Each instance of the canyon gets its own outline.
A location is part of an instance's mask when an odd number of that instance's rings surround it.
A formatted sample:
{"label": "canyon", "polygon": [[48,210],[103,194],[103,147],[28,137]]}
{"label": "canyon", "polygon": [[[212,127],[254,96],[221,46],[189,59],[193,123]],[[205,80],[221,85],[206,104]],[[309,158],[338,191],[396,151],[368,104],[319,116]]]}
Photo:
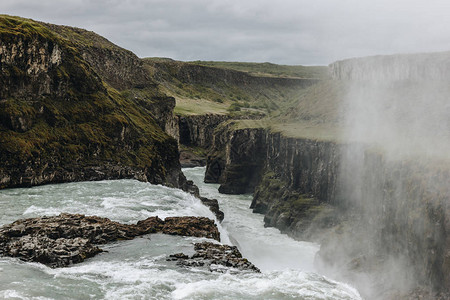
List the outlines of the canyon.
{"label": "canyon", "polygon": [[[2,74],[0,78],[0,188],[26,187],[51,183],[131,178],[182,189],[199,196],[198,189],[182,174],[181,167],[206,165],[205,182],[220,184],[219,191],[226,194],[253,193],[252,210],[264,215],[265,226],[276,228],[294,238],[321,243],[315,263],[326,275],[354,283],[363,296],[373,299],[406,299],[415,295],[444,300],[450,289],[449,187],[448,140],[449,111],[447,103],[448,53],[386,56],[352,59],[334,63],[329,66],[330,75],[310,71],[304,78],[260,75],[214,66],[163,59],[141,59],[92,32],[76,28],[53,25],[15,17],[0,16],[0,57]],[[222,220],[217,201],[203,199]],[[379,119],[366,118],[368,110],[377,112]],[[438,100],[432,105],[425,101],[431,95]],[[421,123],[421,114],[434,116],[433,122],[428,117]],[[385,99],[379,106],[377,96]],[[387,129],[380,133],[372,128]],[[395,119],[403,111],[400,120]]]}

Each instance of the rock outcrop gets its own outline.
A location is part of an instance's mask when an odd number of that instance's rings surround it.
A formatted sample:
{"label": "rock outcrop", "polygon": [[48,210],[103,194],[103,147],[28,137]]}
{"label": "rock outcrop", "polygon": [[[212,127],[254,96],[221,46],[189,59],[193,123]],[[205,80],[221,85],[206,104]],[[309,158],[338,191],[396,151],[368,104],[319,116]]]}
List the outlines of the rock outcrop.
{"label": "rock outcrop", "polygon": [[200,198],[201,202],[211,210],[214,214],[219,222],[222,222],[224,218],[224,212],[220,210],[219,204],[217,199],[210,199],[205,197],[201,197],[200,195]]}
{"label": "rock outcrop", "polygon": [[246,259],[242,257],[242,255],[236,246],[222,245],[209,242],[204,242],[200,243],[195,243],[194,246],[196,253],[190,257],[182,253],[170,255],[168,259],[170,261],[177,261],[177,265],[188,267],[208,267],[209,271],[221,272],[250,271],[260,273],[259,269]]}
{"label": "rock outcrop", "polygon": [[185,186],[186,181],[179,167],[177,143],[162,130],[172,113],[175,100],[159,92],[139,58],[130,52],[120,48],[94,33],[75,28],[42,23],[16,17],[0,16],[0,161],[0,188],[38,185],[48,183],[73,181],[130,178],[177,187]]}
{"label": "rock outcrop", "polygon": [[230,119],[231,117],[227,115],[209,114],[204,115],[192,115],[188,116],[178,115],[175,116],[176,122],[175,121],[176,126],[169,130],[169,134],[176,138],[179,144],[190,147],[199,147],[207,149],[207,148],[211,147],[215,129],[222,123]]}
{"label": "rock outcrop", "polygon": [[266,149],[265,136],[266,138],[266,130],[261,128],[251,128],[235,129],[233,121],[225,123],[217,129],[213,138],[213,144],[209,153],[207,163],[208,161],[205,177],[205,182],[210,183],[221,183],[219,190],[221,193],[234,194],[248,193],[253,191],[261,176],[261,172],[264,166],[264,161]]}
{"label": "rock outcrop", "polygon": [[168,81],[175,78],[184,83],[191,84],[199,84],[207,86],[216,85],[220,85],[224,83],[235,86],[249,88],[255,91],[260,87],[276,87],[280,88],[293,87],[305,87],[317,83],[319,79],[301,78],[278,77],[268,76],[255,76],[244,72],[221,68],[210,67],[170,60],[163,61],[146,61],[146,64],[152,67],[154,75],[157,81],[161,82]]}
{"label": "rock outcrop", "polygon": [[205,115],[192,115],[188,116],[176,115],[174,116],[170,126],[166,127],[166,132],[172,136],[178,141],[180,150],[180,162],[183,167],[189,167],[206,166],[206,154],[212,146],[214,133],[217,127],[222,123],[231,118],[227,115],[207,114]]}
{"label": "rock outcrop", "polygon": [[61,267],[81,262],[103,251],[97,245],[104,244],[114,241],[131,239],[137,236],[152,233],[163,233],[173,235],[204,237],[220,241],[220,234],[213,220],[203,217],[172,217],[162,220],[157,217],[151,217],[131,225],[118,223],[105,218],[75,214],[61,214],[53,217],[43,217],[19,220],[11,224],[0,227],[0,255],[12,257],[17,257],[22,260],[42,263],[51,267]]}
{"label": "rock outcrop", "polygon": [[335,62],[330,65],[330,73],[333,78],[343,80],[371,81],[372,82],[383,82],[409,80],[419,81],[428,80],[438,81],[443,80],[447,80],[450,76],[449,65],[450,67],[450,52],[433,53],[409,54],[383,55],[369,57],[355,58]]}

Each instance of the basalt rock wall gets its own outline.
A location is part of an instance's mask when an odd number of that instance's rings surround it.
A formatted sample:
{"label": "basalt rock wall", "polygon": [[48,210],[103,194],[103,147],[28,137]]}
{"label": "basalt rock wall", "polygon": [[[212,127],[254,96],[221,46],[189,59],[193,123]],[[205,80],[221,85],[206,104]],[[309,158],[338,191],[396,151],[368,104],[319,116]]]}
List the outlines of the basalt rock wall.
{"label": "basalt rock wall", "polygon": [[183,83],[192,84],[208,85],[223,84],[242,87],[251,87],[255,88],[263,86],[266,87],[276,86],[281,87],[306,87],[316,83],[320,80],[316,79],[296,78],[271,77],[265,76],[254,76],[244,72],[226,69],[217,68],[186,63],[181,63],[174,61],[167,61],[163,62],[147,62],[155,67],[155,78],[159,81],[163,81],[175,77]]}
{"label": "basalt rock wall", "polygon": [[193,147],[199,147],[207,149],[212,146],[214,133],[215,129],[223,122],[231,118],[227,115],[207,114],[205,115],[190,115],[192,116],[175,115],[171,126],[166,128],[166,131],[178,141],[182,145]]}
{"label": "basalt rock wall", "polygon": [[[214,139],[215,153],[209,157],[205,181],[221,183],[221,192],[241,193],[254,189],[254,198],[251,206],[256,212],[265,214],[265,226],[274,226],[296,238],[313,240],[322,243],[317,262],[342,270],[372,274],[372,286],[362,292],[366,297],[380,299],[390,296],[388,291],[414,286],[423,286],[436,291],[448,290],[450,286],[450,269],[449,208],[450,190],[444,179],[450,175],[449,168],[430,163],[420,164],[413,160],[389,160],[381,153],[362,145],[346,145],[328,141],[321,141],[299,138],[289,138],[265,129],[226,129],[216,132]],[[356,285],[363,284],[349,272],[348,276]],[[378,284],[384,288],[383,292],[373,287]],[[253,170],[249,165],[255,163]]]}

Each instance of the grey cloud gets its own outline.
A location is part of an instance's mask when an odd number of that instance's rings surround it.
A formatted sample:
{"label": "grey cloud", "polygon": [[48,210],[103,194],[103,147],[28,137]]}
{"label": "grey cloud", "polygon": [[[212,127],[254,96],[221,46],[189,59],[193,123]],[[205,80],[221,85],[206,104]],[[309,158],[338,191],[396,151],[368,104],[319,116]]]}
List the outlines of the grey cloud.
{"label": "grey cloud", "polygon": [[244,1],[234,0],[147,0],[71,0],[67,1],[49,0],[34,1],[28,0],[2,0],[0,7],[2,12],[54,23],[80,27],[97,32],[120,46],[131,50],[140,56],[164,56],[182,60],[191,60],[195,59],[212,60],[268,61],[289,64],[325,64],[348,57],[405,52],[441,51],[450,50],[449,28],[450,22],[446,15],[450,7],[445,0],[424,1],[420,0],[373,1],[365,0],[283,0],[279,1],[255,0]]}

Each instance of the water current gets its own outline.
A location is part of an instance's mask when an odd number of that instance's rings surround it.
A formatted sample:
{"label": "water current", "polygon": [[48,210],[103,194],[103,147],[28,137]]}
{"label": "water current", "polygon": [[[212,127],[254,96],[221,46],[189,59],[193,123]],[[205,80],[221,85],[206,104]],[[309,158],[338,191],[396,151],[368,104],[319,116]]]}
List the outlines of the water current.
{"label": "water current", "polygon": [[[216,299],[319,299],[340,300],[361,299],[358,292],[351,286],[331,280],[315,272],[313,261],[319,246],[312,243],[295,241],[273,228],[263,228],[263,215],[253,214],[249,208],[252,195],[222,195],[217,192],[218,185],[203,183],[204,168],[183,169],[187,177],[198,185],[203,196],[217,199],[226,216],[220,227],[222,243],[237,245],[244,256],[261,269],[262,273],[236,272],[215,273],[201,268],[185,268],[165,259],[171,254],[177,253],[194,254],[193,243],[207,239],[153,234],[127,241],[122,241],[100,246],[108,251],[79,264],[64,268],[53,269],[37,263],[26,263],[13,258],[0,257],[0,299]],[[131,180],[87,182],[48,185],[23,189],[9,189],[0,191],[0,226],[22,218],[55,215],[63,212],[102,216],[124,223],[132,223],[156,215],[162,218],[170,216],[203,216],[214,218],[213,214],[194,197],[177,189]]]}

